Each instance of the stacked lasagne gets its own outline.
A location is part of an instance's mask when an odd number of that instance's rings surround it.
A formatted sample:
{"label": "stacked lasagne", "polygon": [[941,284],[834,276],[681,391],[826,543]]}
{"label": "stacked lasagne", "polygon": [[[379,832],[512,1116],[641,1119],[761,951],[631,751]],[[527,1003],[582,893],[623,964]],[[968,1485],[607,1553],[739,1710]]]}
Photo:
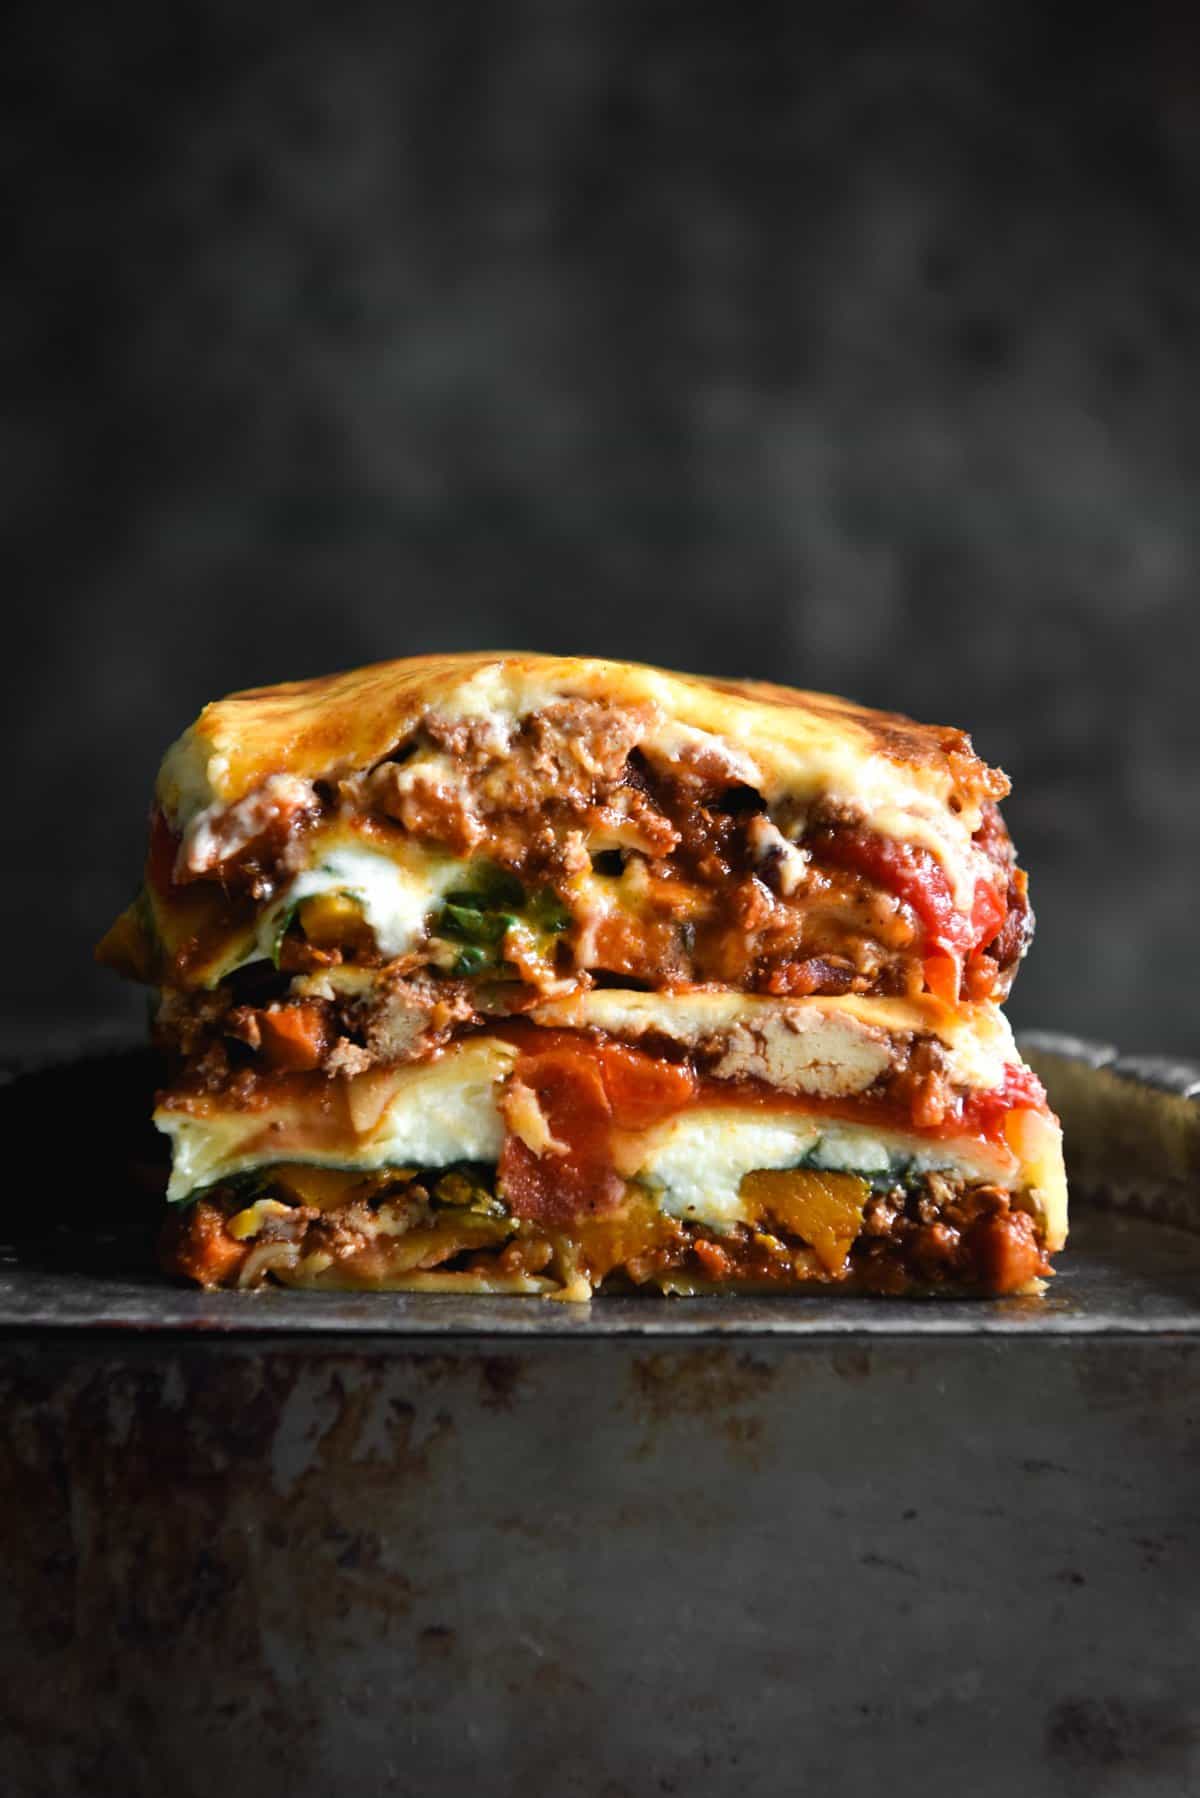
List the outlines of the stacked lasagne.
{"label": "stacked lasagne", "polygon": [[156,1035],[172,1070],[154,1117],[172,1141],[167,1266],[206,1285],[392,1288],[587,1297],[597,1288],[691,1294],[719,1289],[1034,1293],[1067,1231],[1060,1130],[999,1009],[1032,933],[1025,884],[996,805],[1008,786],[958,732],[767,684],[694,679],[618,662],[497,654],[414,659],[235,695],[209,707],[167,754],[158,778],[143,892],[101,943],[100,958],[156,988]]}

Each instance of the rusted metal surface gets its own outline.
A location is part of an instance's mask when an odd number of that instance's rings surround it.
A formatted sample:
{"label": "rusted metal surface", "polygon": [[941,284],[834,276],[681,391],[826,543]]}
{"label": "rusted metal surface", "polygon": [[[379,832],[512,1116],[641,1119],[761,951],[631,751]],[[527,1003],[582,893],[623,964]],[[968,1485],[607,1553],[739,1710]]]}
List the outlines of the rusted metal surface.
{"label": "rusted metal surface", "polygon": [[922,1340],[680,1345],[449,1341],[439,1345],[101,1340],[90,1353],[63,1337],[8,1346],[0,1374],[5,1419],[0,1504],[10,1572],[0,1596],[5,1791],[193,1798],[443,1791],[564,1795],[821,1791],[828,1798],[970,1790],[974,1798],[1122,1792],[1177,1798],[1200,1783],[1200,1692],[1195,1681],[1200,1347],[1195,1342]]}
{"label": "rusted metal surface", "polygon": [[[1200,1788],[1200,1532],[1200,1262],[1195,1101],[1183,1076],[1149,1083],[1107,1055],[1054,1041],[1035,1048],[1076,1141],[1074,1236],[1048,1300],[922,1305],[769,1301],[600,1304],[194,1294],[156,1282],[132,1237],[87,1245],[86,1214],[17,1229],[0,1284],[0,1515],[7,1575],[0,1587],[0,1789],[7,1793],[246,1798],[456,1792],[610,1798],[663,1792],[907,1797],[968,1789],[974,1798],[1175,1798]],[[111,1120],[113,1161],[142,1153]],[[37,1086],[17,1081],[23,1122],[37,1114]]]}

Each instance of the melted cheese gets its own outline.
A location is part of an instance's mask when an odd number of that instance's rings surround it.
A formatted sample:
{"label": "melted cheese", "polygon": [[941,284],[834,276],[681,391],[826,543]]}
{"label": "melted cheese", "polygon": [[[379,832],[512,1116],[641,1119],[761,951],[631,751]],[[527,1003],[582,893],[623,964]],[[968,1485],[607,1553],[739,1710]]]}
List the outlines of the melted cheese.
{"label": "melted cheese", "polygon": [[[171,1138],[173,1167],[167,1197],[175,1202],[219,1180],[285,1160],[368,1171],[390,1166],[443,1167],[459,1161],[497,1162],[505,1132],[498,1104],[499,1090],[517,1055],[511,1045],[488,1038],[469,1042],[431,1062],[349,1082],[330,1082],[332,1107],[322,1112],[306,1098],[260,1110],[225,1109],[215,1104],[201,1115],[164,1105],[155,1111],[154,1123]],[[349,1109],[337,1103],[352,1088]],[[355,1107],[355,1098],[372,1102]]]}
{"label": "melted cheese", "polygon": [[202,873],[242,850],[275,820],[285,818],[314,804],[313,784],[290,774],[273,774],[259,787],[231,807],[208,805],[192,815],[185,829],[179,852],[178,865],[192,874]]}
{"label": "melted cheese", "polygon": [[640,744],[650,759],[667,762],[716,753],[763,794],[769,806],[804,806],[821,797],[852,807],[884,833],[929,847],[939,859],[963,907],[968,910],[978,861],[970,842],[985,795],[1003,793],[1007,783],[977,760],[963,734],[855,706],[845,700],[753,682],[707,681],[634,664],[588,659],[500,654],[412,658],[318,680],[253,690],[210,705],[165,756],[156,792],[174,827],[182,829],[204,808],[234,805],[281,771],[307,779],[334,780],[375,764],[431,713],[449,722],[470,720],[487,728],[498,745],[507,744],[525,716],[564,698],[580,697],[636,710],[644,722]]}
{"label": "melted cheese", "polygon": [[427,851],[417,844],[399,840],[385,851],[365,846],[347,830],[316,838],[311,852],[313,864],[295,876],[256,919],[253,943],[236,946],[206,974],[206,984],[213,986],[236,968],[275,956],[280,935],[295,907],[304,900],[326,894],[350,896],[357,902],[382,954],[392,959],[409,953],[424,937],[429,916],[450,890],[470,883],[470,863]]}
{"label": "melted cheese", "polygon": [[[396,838],[383,847],[369,847],[347,824],[314,837],[308,852],[310,864],[284,885],[249,927],[214,950],[201,975],[201,984],[213,987],[249,962],[270,962],[279,950],[279,940],[298,904],[323,894],[342,895],[356,901],[383,954],[390,958],[406,955],[424,939],[430,916],[454,887],[471,885],[471,863],[423,849],[419,843]],[[370,969],[344,969],[345,982],[367,992],[375,977]],[[161,930],[171,922],[170,908],[158,921]]]}

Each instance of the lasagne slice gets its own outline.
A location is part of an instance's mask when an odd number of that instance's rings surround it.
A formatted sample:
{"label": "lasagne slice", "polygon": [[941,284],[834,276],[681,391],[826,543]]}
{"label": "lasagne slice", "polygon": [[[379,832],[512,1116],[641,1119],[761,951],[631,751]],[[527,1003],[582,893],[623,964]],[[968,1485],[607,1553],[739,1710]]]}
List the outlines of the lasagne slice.
{"label": "lasagne slice", "polygon": [[760,683],[706,682],[624,664],[529,656],[427,658],[239,695],[208,708],[163,761],[142,894],[102,942],[100,958],[158,987],[155,1032],[173,1070],[155,1117],[173,1144],[167,1265],[206,1284],[283,1283],[587,1295],[599,1285],[675,1292],[812,1285],[883,1291],[1035,1291],[1066,1231],[1059,1131],[998,1010],[1032,932],[1025,885],[996,806],[1008,783],[978,760],[963,734]]}

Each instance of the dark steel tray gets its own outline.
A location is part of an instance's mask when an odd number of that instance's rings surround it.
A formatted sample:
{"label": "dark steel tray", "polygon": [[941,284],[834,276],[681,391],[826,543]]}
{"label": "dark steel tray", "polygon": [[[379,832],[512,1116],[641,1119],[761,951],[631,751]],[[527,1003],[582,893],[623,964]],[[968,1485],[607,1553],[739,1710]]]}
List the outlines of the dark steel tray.
{"label": "dark steel tray", "polygon": [[42,1152],[8,1191],[0,1281],[0,1517],[8,1575],[0,1587],[0,1760],[5,1794],[241,1795],[462,1792],[596,1798],[671,1791],[859,1798],[884,1783],[892,1798],[969,1788],[974,1798],[1157,1797],[1200,1791],[1200,1698],[1194,1668],[1200,1585],[1200,1071],[1046,1036],[1026,1040],[1069,1130],[1072,1238],[1046,1300],[892,1302],[817,1298],[597,1301],[588,1309],[517,1299],[197,1293],[158,1278],[148,1249],[160,1206],[141,1177],[149,1058],[130,1050],[14,1077],[0,1094],[9,1129]]}

